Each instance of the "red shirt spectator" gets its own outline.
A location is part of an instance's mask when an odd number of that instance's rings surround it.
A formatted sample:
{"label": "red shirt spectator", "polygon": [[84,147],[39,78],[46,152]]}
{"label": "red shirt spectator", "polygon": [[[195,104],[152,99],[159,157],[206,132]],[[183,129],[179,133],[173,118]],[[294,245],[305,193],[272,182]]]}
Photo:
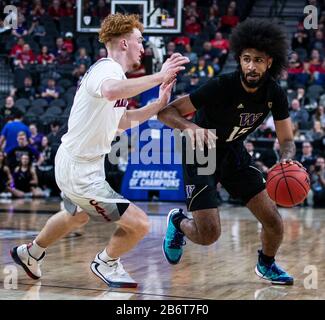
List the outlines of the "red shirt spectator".
{"label": "red shirt spectator", "polygon": [[74,50],[73,36],[72,32],[67,32],[65,35],[64,43],[63,47],[64,46],[68,53],[72,53]]}
{"label": "red shirt spectator", "polygon": [[60,19],[60,17],[64,16],[64,9],[60,7],[60,0],[53,0],[53,2],[51,6],[49,7],[48,12],[48,13],[53,19],[58,20]]}
{"label": "red shirt spectator", "polygon": [[23,38],[19,38],[17,44],[11,49],[10,53],[10,57],[14,58],[18,56],[17,55],[21,53],[23,49],[23,47],[25,43],[24,39]]}
{"label": "red shirt spectator", "polygon": [[222,50],[220,51],[226,50],[228,53],[229,49],[229,41],[226,39],[224,39],[221,32],[217,32],[215,36],[215,39],[213,39],[210,41],[213,47]]}
{"label": "red shirt spectator", "polygon": [[75,10],[73,5],[71,1],[67,1],[65,4],[65,8],[62,9],[62,12],[63,16],[68,17],[74,17],[75,13]]}
{"label": "red shirt spectator", "polygon": [[55,59],[55,56],[53,54],[49,53],[48,54],[48,50],[47,46],[43,46],[41,50],[41,52],[37,57],[37,62],[44,65],[53,63]]}
{"label": "red shirt spectator", "polygon": [[176,37],[173,42],[177,45],[183,45],[184,47],[189,44],[190,44],[190,38],[185,36],[178,36],[180,37]]}
{"label": "red shirt spectator", "polygon": [[228,7],[227,11],[227,15],[222,16],[221,19],[221,25],[225,27],[229,27],[231,28],[235,27],[238,23],[239,21],[239,17],[234,15],[234,10],[232,7]]}
{"label": "red shirt spectator", "polygon": [[23,65],[30,64],[35,62],[35,56],[33,52],[30,48],[29,44],[24,44],[22,52],[18,54],[16,59],[20,61]]}
{"label": "red shirt spectator", "polygon": [[186,24],[185,29],[185,33],[187,33],[193,35],[199,35],[201,32],[201,26],[200,24],[196,22],[196,18],[193,16],[192,16],[188,19],[186,19],[185,24]]}

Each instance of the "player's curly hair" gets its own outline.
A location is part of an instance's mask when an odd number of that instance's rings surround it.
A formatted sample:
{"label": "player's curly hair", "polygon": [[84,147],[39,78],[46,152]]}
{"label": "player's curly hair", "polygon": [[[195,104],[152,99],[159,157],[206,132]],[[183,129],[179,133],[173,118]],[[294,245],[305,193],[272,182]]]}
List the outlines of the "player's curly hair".
{"label": "player's curly hair", "polygon": [[118,13],[115,14],[111,14],[106,17],[101,24],[101,28],[99,32],[99,41],[105,44],[109,42],[114,38],[118,37],[122,35],[127,34],[132,32],[134,28],[138,28],[143,33],[143,25],[139,20],[139,16],[134,14],[129,15],[125,15]]}
{"label": "player's curly hair", "polygon": [[235,58],[239,64],[240,55],[244,49],[252,48],[265,53],[274,59],[269,71],[270,75],[275,79],[279,77],[282,71],[287,67],[288,59],[288,43],[286,35],[283,29],[275,23],[269,20],[248,18],[244,21],[234,28],[230,41],[230,45],[235,55]]}

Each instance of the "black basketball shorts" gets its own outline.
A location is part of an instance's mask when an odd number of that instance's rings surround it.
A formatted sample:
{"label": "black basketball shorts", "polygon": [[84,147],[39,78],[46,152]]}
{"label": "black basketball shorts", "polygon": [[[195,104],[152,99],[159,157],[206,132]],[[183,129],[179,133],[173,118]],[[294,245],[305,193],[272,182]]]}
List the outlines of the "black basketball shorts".
{"label": "black basketball shorts", "polygon": [[[183,140],[182,158],[184,183],[187,207],[188,211],[193,211],[218,207],[220,203],[217,197],[217,185],[219,181],[222,185],[233,198],[239,199],[245,204],[253,197],[265,189],[265,181],[262,174],[254,165],[250,156],[243,145],[242,141],[237,142],[220,146],[215,149],[216,153],[215,162],[216,162],[214,174],[206,175],[198,174],[198,169],[208,166],[199,164],[195,155],[191,164],[186,158],[186,144]],[[206,156],[207,150],[204,151]]]}

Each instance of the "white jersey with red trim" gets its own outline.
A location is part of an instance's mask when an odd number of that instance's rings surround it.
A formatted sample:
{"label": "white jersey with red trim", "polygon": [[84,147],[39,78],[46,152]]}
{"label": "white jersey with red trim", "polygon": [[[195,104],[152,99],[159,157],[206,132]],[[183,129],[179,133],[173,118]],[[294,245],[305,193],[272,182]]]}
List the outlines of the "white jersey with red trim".
{"label": "white jersey with red trim", "polygon": [[104,81],[110,79],[121,80],[126,78],[121,65],[110,58],[104,58],[99,60],[93,65],[89,69],[83,78],[76,93],[68,122],[68,131],[62,138],[62,145],[69,153],[72,157],[82,160],[91,160],[110,152],[111,148],[111,144],[115,136],[120,120],[126,109],[127,103],[126,99],[115,101],[110,101],[106,98],[102,96],[101,87]]}

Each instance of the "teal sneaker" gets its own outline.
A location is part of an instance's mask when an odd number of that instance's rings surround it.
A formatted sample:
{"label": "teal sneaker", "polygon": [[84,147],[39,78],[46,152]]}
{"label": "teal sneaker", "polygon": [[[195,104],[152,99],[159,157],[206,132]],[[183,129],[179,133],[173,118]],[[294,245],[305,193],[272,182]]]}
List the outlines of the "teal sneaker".
{"label": "teal sneaker", "polygon": [[[274,262],[270,265],[263,264],[259,258],[258,262],[255,268],[255,272],[258,276],[267,281],[271,282],[272,284],[285,285],[293,285],[294,281],[293,277],[291,276],[286,272],[282,269]],[[262,251],[258,251],[260,255],[260,253]]]}
{"label": "teal sneaker", "polygon": [[175,264],[179,263],[183,253],[183,247],[186,243],[184,240],[184,234],[177,230],[173,222],[173,217],[178,214],[183,214],[181,209],[172,209],[169,213],[167,217],[167,229],[162,248],[165,257],[170,264]]}

